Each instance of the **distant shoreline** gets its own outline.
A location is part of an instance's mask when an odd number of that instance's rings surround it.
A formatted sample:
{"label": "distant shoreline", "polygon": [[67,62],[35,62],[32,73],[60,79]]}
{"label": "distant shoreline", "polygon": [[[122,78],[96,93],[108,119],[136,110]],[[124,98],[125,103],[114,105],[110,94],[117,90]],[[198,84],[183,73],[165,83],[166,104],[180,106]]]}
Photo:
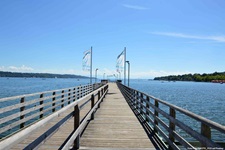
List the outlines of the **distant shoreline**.
{"label": "distant shoreline", "polygon": [[14,72],[10,72],[0,71],[0,77],[8,77],[6,78],[13,77],[29,78],[90,78],[88,77],[79,75],[65,74],[59,74],[43,73],[30,73]]}
{"label": "distant shoreline", "polygon": [[215,73],[205,74],[207,73],[199,74],[190,74],[178,75],[174,75],[159,77],[155,77],[154,80],[158,80],[171,81],[187,81],[204,82],[208,82],[221,83],[219,82],[225,83],[225,72],[213,72]]}

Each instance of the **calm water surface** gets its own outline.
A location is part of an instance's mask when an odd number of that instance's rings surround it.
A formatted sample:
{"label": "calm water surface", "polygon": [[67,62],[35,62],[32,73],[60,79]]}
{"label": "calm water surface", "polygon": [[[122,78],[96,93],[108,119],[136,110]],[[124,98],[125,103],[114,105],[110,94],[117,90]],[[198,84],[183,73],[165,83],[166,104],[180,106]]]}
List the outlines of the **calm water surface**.
{"label": "calm water surface", "polygon": [[81,85],[85,85],[89,83],[90,80],[88,79],[75,79],[51,78],[43,78],[45,79],[39,78],[0,78],[0,98],[14,96],[18,95],[27,94],[45,91],[60,89],[74,87]]}

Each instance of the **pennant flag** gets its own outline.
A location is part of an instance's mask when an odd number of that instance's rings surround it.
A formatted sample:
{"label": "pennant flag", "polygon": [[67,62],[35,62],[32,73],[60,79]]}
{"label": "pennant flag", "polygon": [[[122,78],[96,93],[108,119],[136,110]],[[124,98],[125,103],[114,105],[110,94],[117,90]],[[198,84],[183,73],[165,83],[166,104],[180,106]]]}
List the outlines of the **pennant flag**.
{"label": "pennant flag", "polygon": [[91,65],[91,50],[88,50],[84,52],[83,60],[82,64],[83,68],[83,70],[87,70],[90,71]]}
{"label": "pennant flag", "polygon": [[116,66],[117,72],[123,72],[124,68],[125,55],[125,51],[123,51],[117,58],[117,62]]}

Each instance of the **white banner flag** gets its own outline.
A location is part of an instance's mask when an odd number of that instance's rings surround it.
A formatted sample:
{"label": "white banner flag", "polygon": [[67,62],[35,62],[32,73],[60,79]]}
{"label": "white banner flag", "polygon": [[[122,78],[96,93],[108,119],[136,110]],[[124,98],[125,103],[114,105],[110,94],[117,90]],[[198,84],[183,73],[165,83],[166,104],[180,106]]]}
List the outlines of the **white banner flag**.
{"label": "white banner flag", "polygon": [[123,72],[124,66],[125,57],[124,54],[124,50],[117,58],[117,65],[116,63],[117,72]]}
{"label": "white banner flag", "polygon": [[90,71],[91,65],[91,50],[88,50],[84,52],[83,60],[82,64],[83,68],[83,70],[87,70]]}

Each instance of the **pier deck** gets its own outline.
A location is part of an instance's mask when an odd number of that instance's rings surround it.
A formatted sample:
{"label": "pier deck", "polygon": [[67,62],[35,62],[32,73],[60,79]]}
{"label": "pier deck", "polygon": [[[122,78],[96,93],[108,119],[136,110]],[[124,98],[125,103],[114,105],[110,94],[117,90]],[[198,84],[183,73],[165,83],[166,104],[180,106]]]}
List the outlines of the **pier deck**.
{"label": "pier deck", "polygon": [[85,149],[106,148],[125,149],[125,148],[129,149],[133,148],[134,149],[149,149],[154,147],[149,139],[142,126],[132,111],[124,98],[115,83],[109,83],[109,91],[100,107],[96,113],[94,120],[90,122],[87,128],[81,138],[80,149]]}
{"label": "pier deck", "polygon": [[[80,142],[80,149],[127,149],[132,149],[130,148],[138,149],[142,149],[146,150],[154,147],[148,137],[138,120],[132,111],[115,83],[109,83],[109,91],[105,98],[100,107],[95,114],[95,118],[89,124],[81,137]],[[70,134],[73,130],[74,124],[72,118],[64,124],[50,137],[44,141],[43,140],[42,144],[37,148],[41,150],[48,149],[48,150],[59,149]],[[47,130],[54,124],[62,118],[68,114],[66,112],[65,115],[59,116],[59,118],[45,126],[41,129],[33,134],[28,136],[26,139],[12,147],[13,150],[22,149],[37,138]],[[89,109],[81,110],[81,118],[86,114]],[[73,110],[68,110],[68,113],[72,111]],[[89,108],[90,106],[86,106]]]}

